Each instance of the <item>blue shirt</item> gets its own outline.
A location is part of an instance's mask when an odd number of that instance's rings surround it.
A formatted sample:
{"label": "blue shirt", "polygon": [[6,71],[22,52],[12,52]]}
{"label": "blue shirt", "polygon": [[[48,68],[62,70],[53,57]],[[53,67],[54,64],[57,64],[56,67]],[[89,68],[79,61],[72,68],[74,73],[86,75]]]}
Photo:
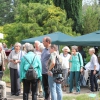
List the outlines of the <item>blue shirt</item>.
{"label": "blue shirt", "polygon": [[48,70],[48,61],[50,57],[50,53],[48,49],[46,48],[45,48],[42,53],[41,56],[42,68],[42,74],[47,74]]}

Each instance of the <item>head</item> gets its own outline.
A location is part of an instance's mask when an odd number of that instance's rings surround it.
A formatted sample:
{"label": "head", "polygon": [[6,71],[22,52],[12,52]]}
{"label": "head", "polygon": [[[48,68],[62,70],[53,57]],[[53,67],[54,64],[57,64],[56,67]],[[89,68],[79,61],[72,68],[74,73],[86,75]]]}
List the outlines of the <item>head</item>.
{"label": "head", "polygon": [[49,48],[50,53],[52,53],[56,51],[57,51],[57,46],[55,45],[51,45]]}
{"label": "head", "polygon": [[29,52],[34,52],[34,48],[32,44],[29,44],[25,46],[27,54]]}
{"label": "head", "polygon": [[71,47],[72,51],[72,54],[76,54],[77,51],[78,53],[78,46],[73,46]]}
{"label": "head", "polygon": [[70,50],[68,46],[65,46],[65,48],[64,46],[62,50],[64,54],[68,54],[66,53],[70,52]]}
{"label": "head", "polygon": [[16,52],[17,50],[17,52],[20,51],[21,45],[21,44],[22,43],[16,42],[14,46]]}
{"label": "head", "polygon": [[44,46],[47,48],[50,46],[51,42],[51,38],[49,37],[44,37],[43,42]]}
{"label": "head", "polygon": [[83,47],[82,46],[78,46],[78,51],[82,51],[83,49]]}
{"label": "head", "polygon": [[43,43],[40,43],[39,47],[39,51],[42,52],[45,47],[44,47]]}
{"label": "head", "polygon": [[91,55],[95,53],[95,49],[94,48],[90,48],[89,51],[90,56]]}
{"label": "head", "polygon": [[35,41],[34,44],[35,49],[38,51],[39,49],[40,41]]}

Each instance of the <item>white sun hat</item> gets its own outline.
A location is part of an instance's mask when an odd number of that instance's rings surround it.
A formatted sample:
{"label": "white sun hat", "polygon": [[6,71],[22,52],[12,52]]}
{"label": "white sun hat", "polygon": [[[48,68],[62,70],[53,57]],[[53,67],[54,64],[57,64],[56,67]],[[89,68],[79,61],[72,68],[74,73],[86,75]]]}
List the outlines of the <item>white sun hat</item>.
{"label": "white sun hat", "polygon": [[66,47],[63,47],[62,51],[66,50],[66,48],[69,53],[70,51],[70,50],[68,46],[64,46]]}

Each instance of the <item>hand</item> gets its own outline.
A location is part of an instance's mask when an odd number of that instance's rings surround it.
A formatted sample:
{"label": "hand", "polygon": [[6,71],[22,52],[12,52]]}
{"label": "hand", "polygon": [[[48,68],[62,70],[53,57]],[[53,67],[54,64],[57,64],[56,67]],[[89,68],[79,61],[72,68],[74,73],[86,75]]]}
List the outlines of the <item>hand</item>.
{"label": "hand", "polygon": [[16,60],[15,59],[14,64],[16,64],[20,61],[18,60]]}
{"label": "hand", "polygon": [[94,76],[96,74],[96,70],[94,70],[93,72]]}
{"label": "hand", "polygon": [[5,67],[3,67],[3,72],[5,69]]}
{"label": "hand", "polygon": [[83,72],[83,68],[81,68],[80,72],[82,73]]}
{"label": "hand", "polygon": [[48,71],[48,74],[49,76],[53,76],[53,73],[50,71]]}

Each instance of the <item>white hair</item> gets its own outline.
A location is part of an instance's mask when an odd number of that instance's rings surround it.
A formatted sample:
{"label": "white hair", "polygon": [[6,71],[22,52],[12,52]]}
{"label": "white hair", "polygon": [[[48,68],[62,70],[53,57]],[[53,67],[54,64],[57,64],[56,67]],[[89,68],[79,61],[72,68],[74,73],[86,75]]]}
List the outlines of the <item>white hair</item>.
{"label": "white hair", "polygon": [[20,47],[21,47],[21,43],[17,42],[16,42],[14,46],[16,46],[16,45]]}
{"label": "white hair", "polygon": [[94,48],[91,48],[88,50],[92,52],[95,53],[95,49]]}
{"label": "white hair", "polygon": [[40,43],[39,46],[39,48],[42,52],[44,48],[45,48],[43,44],[44,43]]}
{"label": "white hair", "polygon": [[38,43],[39,46],[40,43],[41,42],[37,40],[33,43]]}

